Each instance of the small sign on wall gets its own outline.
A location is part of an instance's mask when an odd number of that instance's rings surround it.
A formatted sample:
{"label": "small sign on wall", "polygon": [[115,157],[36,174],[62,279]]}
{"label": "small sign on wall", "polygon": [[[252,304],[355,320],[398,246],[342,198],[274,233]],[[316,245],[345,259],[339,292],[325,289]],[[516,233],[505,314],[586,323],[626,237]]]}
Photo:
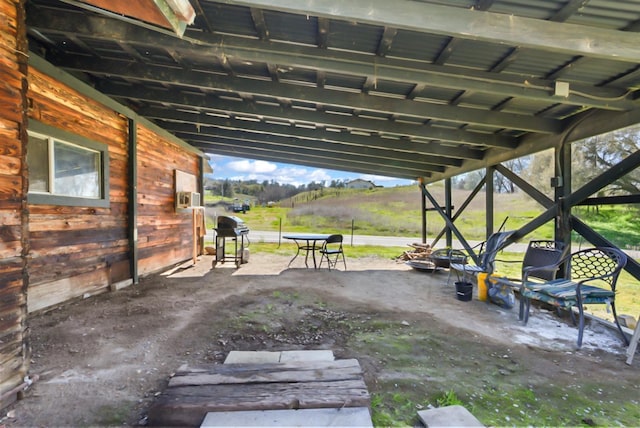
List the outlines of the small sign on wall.
{"label": "small sign on wall", "polygon": [[175,170],[175,192],[198,192],[197,177],[193,174],[187,173],[179,170]]}

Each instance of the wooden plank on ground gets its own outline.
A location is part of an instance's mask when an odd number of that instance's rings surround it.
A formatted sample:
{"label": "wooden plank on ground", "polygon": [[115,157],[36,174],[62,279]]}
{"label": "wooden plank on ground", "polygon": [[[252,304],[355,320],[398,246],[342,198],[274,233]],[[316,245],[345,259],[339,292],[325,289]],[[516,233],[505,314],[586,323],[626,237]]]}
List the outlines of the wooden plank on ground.
{"label": "wooden plank on ground", "polygon": [[338,360],[266,364],[224,364],[179,371],[170,382],[165,392],[159,396],[148,412],[150,425],[167,426],[199,426],[208,412],[261,410],[366,407],[370,405],[370,397],[357,360]]}
{"label": "wooden plank on ground", "polygon": [[255,364],[248,365],[228,364],[213,366],[209,369],[198,369],[186,372],[180,371],[169,381],[169,387],[196,385],[214,385],[221,384],[287,382],[308,382],[358,379],[362,377],[362,371],[357,360],[349,360],[302,362],[273,364]]}
{"label": "wooden plank on ground", "polygon": [[214,385],[179,387],[171,388],[161,395],[149,411],[149,424],[156,426],[199,426],[207,412],[226,411],[292,409],[354,407],[368,406],[370,400],[364,381],[351,380],[349,381],[301,383],[244,384],[228,385]]}

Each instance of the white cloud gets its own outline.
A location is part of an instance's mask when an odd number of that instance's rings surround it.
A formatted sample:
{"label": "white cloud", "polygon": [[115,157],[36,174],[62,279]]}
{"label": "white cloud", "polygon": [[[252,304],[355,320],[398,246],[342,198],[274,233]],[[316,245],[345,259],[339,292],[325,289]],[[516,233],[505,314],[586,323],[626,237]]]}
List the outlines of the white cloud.
{"label": "white cloud", "polygon": [[246,173],[261,174],[273,172],[277,169],[277,165],[271,162],[258,160],[254,161],[248,160],[238,160],[236,161],[232,161],[227,164],[227,166],[230,170],[241,173]]}
{"label": "white cloud", "polygon": [[364,174],[359,176],[359,178],[376,183],[378,182],[397,181],[398,179],[390,177],[376,175]]}
{"label": "white cloud", "polygon": [[323,169],[315,169],[308,175],[309,179],[309,181],[320,182],[324,182],[331,181],[332,179],[331,175],[325,170]]}
{"label": "white cloud", "polygon": [[340,180],[347,182],[357,178],[361,178],[379,184],[392,185],[411,183],[406,180],[401,180],[370,174],[360,174],[329,170],[321,168],[308,168],[296,165],[282,164],[267,161],[243,159],[217,155],[210,155],[210,162],[214,170],[212,178],[227,179],[234,181],[243,181],[254,180],[260,183],[264,181],[274,181],[279,183],[297,186],[306,185],[312,182],[328,184],[333,180]]}

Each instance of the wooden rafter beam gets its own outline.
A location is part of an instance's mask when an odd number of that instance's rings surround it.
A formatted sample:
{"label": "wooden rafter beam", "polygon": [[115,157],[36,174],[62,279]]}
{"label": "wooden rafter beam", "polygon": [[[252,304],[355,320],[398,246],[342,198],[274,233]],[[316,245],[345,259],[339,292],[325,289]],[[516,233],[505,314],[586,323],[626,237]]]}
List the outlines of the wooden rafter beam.
{"label": "wooden rafter beam", "polygon": [[472,108],[430,104],[411,100],[352,93],[345,91],[324,91],[320,89],[291,84],[276,84],[272,82],[221,76],[210,73],[155,65],[113,60],[104,63],[75,57],[60,57],[59,64],[66,69],[110,76],[117,76],[129,79],[203,89],[216,89],[224,91],[303,101],[339,107],[344,107],[379,113],[394,114],[417,118],[426,118],[464,124],[470,123],[500,128],[517,129],[523,131],[545,133],[556,133],[560,131],[560,122],[554,119],[539,117],[532,117],[510,113],[494,112]]}
{"label": "wooden rafter beam", "polygon": [[192,145],[206,152],[220,153],[224,149],[228,155],[252,158],[256,159],[265,154],[273,156],[273,160],[280,162],[309,165],[316,165],[326,168],[347,170],[375,174],[387,175],[391,177],[413,179],[422,176],[430,176],[432,169],[405,165],[400,161],[396,163],[373,158],[354,156],[344,156],[339,153],[311,151],[300,147],[283,147],[270,143],[246,141],[214,136],[202,136],[196,137],[178,133],[177,136],[184,139],[191,138]]}
{"label": "wooden rafter beam", "polygon": [[366,146],[359,146],[329,141],[320,140],[302,139],[286,135],[276,135],[265,133],[248,132],[240,129],[224,129],[202,125],[171,122],[158,122],[158,124],[171,133],[184,136],[187,141],[197,138],[207,138],[211,137],[218,138],[236,139],[245,142],[270,144],[295,149],[303,149],[310,152],[329,153],[347,158],[356,157],[362,159],[377,160],[378,163],[388,160],[402,162],[405,167],[421,168],[425,170],[441,172],[445,170],[440,166],[460,166],[461,161],[450,158],[446,158],[417,153],[411,153],[383,148],[374,148]]}
{"label": "wooden rafter beam", "polygon": [[[478,149],[453,147],[433,142],[417,142],[399,138],[395,139],[377,136],[352,133],[345,130],[328,130],[324,127],[307,127],[295,126],[283,121],[278,123],[261,121],[246,120],[235,118],[226,118],[204,114],[191,113],[174,109],[149,108],[144,110],[145,118],[163,121],[159,123],[173,122],[183,124],[195,124],[199,126],[208,126],[217,129],[231,130],[235,129],[260,134],[274,135],[284,137],[292,137],[304,140],[331,142],[356,146],[398,151],[401,152],[440,157],[448,157],[456,159],[482,159],[484,151]],[[171,125],[167,123],[165,129],[170,129]]]}
{"label": "wooden rafter beam", "polygon": [[[172,91],[145,89],[102,82],[97,86],[104,94],[117,98],[124,98],[135,99],[149,103],[162,103],[178,107],[230,114],[243,114],[277,120],[289,120],[300,123],[341,127],[345,129],[380,132],[400,136],[409,136],[434,140],[446,141],[477,146],[486,146],[498,148],[503,151],[513,150],[518,146],[515,139],[487,133],[479,133],[389,121],[333,114],[294,108],[283,108],[271,105],[243,102],[230,101],[211,96],[203,96]],[[145,114],[142,108],[139,113]]]}

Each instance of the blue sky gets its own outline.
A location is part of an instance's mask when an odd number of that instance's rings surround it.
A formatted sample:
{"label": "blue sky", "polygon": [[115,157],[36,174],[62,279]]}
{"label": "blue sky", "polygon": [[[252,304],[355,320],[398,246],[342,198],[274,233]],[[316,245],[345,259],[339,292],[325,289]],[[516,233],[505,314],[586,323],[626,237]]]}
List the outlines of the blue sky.
{"label": "blue sky", "polygon": [[371,181],[377,185],[387,187],[393,187],[399,185],[410,185],[414,183],[409,180],[372,175],[353,173],[317,168],[255,160],[209,154],[210,162],[214,172],[211,178],[216,179],[245,180],[270,181],[274,180],[281,184],[289,184],[297,186],[314,182],[324,182],[328,185],[333,180],[339,180],[348,181],[359,178]]}

